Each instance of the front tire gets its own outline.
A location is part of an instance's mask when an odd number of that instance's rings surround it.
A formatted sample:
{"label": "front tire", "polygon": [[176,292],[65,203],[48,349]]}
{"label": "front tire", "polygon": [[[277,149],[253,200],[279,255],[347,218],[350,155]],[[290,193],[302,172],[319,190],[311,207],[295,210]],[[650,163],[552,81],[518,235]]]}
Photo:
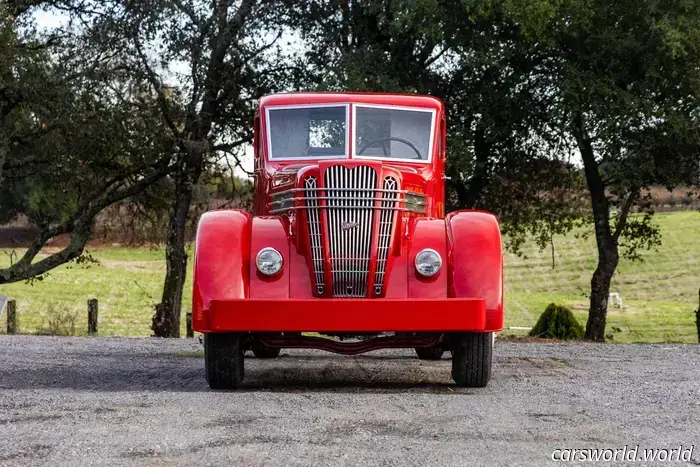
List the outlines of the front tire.
{"label": "front tire", "polygon": [[206,333],[204,337],[205,371],[208,384],[211,389],[220,389],[224,390],[235,389],[240,387],[244,377],[244,352],[245,336],[238,334]]}
{"label": "front tire", "polygon": [[485,387],[490,380],[492,363],[493,333],[488,332],[486,333],[467,333],[454,335],[452,339],[453,350],[452,369],[452,377],[457,385],[463,387]]}
{"label": "front tire", "polygon": [[434,346],[432,347],[419,347],[415,348],[415,352],[420,360],[440,360],[446,350],[440,346]]}

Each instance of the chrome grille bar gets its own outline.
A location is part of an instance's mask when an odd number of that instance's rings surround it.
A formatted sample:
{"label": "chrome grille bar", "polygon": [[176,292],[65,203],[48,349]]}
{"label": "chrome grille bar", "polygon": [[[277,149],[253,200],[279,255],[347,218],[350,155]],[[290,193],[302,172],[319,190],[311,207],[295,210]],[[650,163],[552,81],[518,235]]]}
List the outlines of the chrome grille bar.
{"label": "chrome grille bar", "polygon": [[325,185],[333,195],[326,200],[329,238],[330,242],[329,249],[333,287],[333,297],[366,297],[368,277],[370,266],[374,204],[377,175],[375,170],[367,166],[360,166],[350,169],[339,165],[330,167],[325,171]]}
{"label": "chrome grille bar", "polygon": [[324,268],[321,225],[320,220],[320,212],[318,202],[314,195],[318,180],[314,177],[307,177],[304,183],[305,188],[312,190],[305,193],[306,199],[306,213],[307,221],[314,275],[314,280],[317,293],[321,296],[324,292]]}
{"label": "chrome grille bar", "polygon": [[[389,253],[391,236],[395,215],[394,211],[390,209],[385,209],[380,211],[380,217],[378,241],[377,260],[375,271],[374,284],[374,293],[378,295],[381,294],[384,286],[384,279]],[[392,177],[386,177],[383,181],[383,188],[388,191],[384,191],[384,199],[381,204],[382,208],[388,208],[395,205],[398,194],[394,191],[397,187],[398,183],[396,179]]]}

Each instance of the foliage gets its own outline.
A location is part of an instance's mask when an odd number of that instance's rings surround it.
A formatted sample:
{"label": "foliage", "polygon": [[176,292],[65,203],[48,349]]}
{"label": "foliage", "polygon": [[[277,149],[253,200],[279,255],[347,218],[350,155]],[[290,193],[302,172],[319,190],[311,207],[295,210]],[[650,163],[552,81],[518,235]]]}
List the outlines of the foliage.
{"label": "foliage", "polygon": [[529,333],[530,336],[545,338],[550,338],[566,340],[583,338],[584,332],[583,328],[578,322],[570,309],[563,306],[551,303],[542,314],[535,325]]}
{"label": "foliage", "polygon": [[[281,52],[278,46],[279,33],[274,29],[280,15],[279,2],[272,0],[254,0],[203,2],[198,0],[158,1],[137,0],[125,3],[121,0],[91,1],[58,0],[54,5],[67,12],[75,22],[82,25],[81,38],[89,54],[109,56],[127,75],[142,84],[141,90],[153,96],[153,100],[139,111],[152,112],[159,123],[155,134],[166,137],[173,142],[173,169],[168,181],[153,187],[143,195],[145,203],[138,203],[146,217],[155,210],[156,219],[167,211],[168,218],[166,258],[168,265],[161,303],[156,306],[153,329],[157,336],[175,337],[179,335],[180,310],[188,258],[185,248],[186,232],[198,210],[197,205],[209,175],[216,177],[225,166],[234,177],[234,166],[240,166],[239,156],[245,144],[251,143],[253,132],[252,122],[257,98],[283,87],[294,76],[279,58]],[[164,199],[164,204],[155,206],[147,201],[153,197]]]}
{"label": "foliage", "polygon": [[512,240],[509,246],[516,250],[529,233],[545,239],[555,233],[568,231],[580,213],[578,201],[583,193],[582,177],[567,159],[572,155],[572,140],[550,122],[540,90],[549,83],[550,77],[538,70],[549,56],[528,42],[505,2],[481,1],[450,3],[431,0],[422,2],[395,1],[379,3],[368,1],[325,1],[306,3],[293,2],[289,24],[301,35],[307,87],[322,90],[341,90],[413,92],[437,96],[445,102],[448,113],[448,209],[475,208],[490,210],[497,214]]}
{"label": "foliage", "polygon": [[[2,170],[0,182],[0,221],[7,221],[21,212],[41,231],[20,259],[0,272],[0,284],[38,277],[59,265],[79,257],[90,235],[93,220],[105,207],[139,193],[169,173],[172,142],[153,131],[157,123],[149,112],[136,112],[134,108],[143,107],[149,98],[138,91],[137,83],[129,78],[115,79],[114,65],[108,56],[82,54],[80,40],[68,34],[38,32],[32,22],[32,14],[40,2],[13,2],[0,5],[1,34],[3,59],[0,63],[0,155]],[[34,262],[40,250],[53,238],[62,234],[70,234],[71,242],[58,252]]]}
{"label": "foliage", "polygon": [[[536,20],[542,25],[535,40],[537,44],[545,44],[551,58],[547,66],[552,85],[548,87],[547,106],[561,128],[573,137],[580,152],[591,203],[591,217],[598,246],[599,265],[593,275],[590,299],[590,314],[586,329],[586,338],[603,340],[610,282],[618,264],[621,245],[624,256],[639,259],[638,250],[660,245],[659,232],[650,221],[651,210],[643,191],[658,183],[669,189],[679,186],[700,186],[700,77],[700,4],[681,1],[661,5],[652,0],[614,1],[571,1],[555,2],[544,19],[538,14]],[[648,215],[629,216],[635,209]]]}
{"label": "foliage", "polygon": [[71,336],[76,335],[76,330],[77,312],[68,308],[66,305],[62,304],[57,305],[50,301],[47,308],[46,314],[42,316],[42,323],[38,334],[46,335]]}

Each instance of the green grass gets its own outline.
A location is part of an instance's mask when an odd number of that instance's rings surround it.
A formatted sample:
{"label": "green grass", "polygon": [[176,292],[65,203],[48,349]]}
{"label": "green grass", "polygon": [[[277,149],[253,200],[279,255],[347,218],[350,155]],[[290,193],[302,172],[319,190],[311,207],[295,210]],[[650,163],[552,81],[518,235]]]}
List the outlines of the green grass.
{"label": "green grass", "polygon": [[[622,309],[610,307],[608,311],[607,332],[614,335],[614,342],[697,342],[694,311],[698,305],[698,290],[700,286],[700,213],[686,211],[656,214],[653,221],[661,227],[662,245],[657,251],[644,251],[642,263],[621,259],[610,290],[619,293],[624,305]],[[583,239],[571,235],[554,237],[556,269],[552,269],[551,250],[540,251],[534,246],[527,246],[524,258],[506,253],[506,314],[506,326],[532,326],[549,303],[556,302],[570,307],[583,325],[587,319],[589,282],[597,261],[594,236]],[[623,330],[614,332],[613,327]]]}
{"label": "green grass", "polygon": [[[19,283],[0,286],[0,293],[16,299],[20,315],[20,331],[24,333],[38,333],[46,322],[47,310],[50,302],[68,307],[76,313],[78,334],[87,334],[87,299],[94,298],[99,299],[99,334],[106,336],[151,336],[150,325],[155,303],[160,301],[165,270],[164,249],[113,247],[89,251],[100,264],[91,266],[65,265],[52,271],[42,281],[31,284]],[[191,261],[183,299],[183,318],[181,322],[181,335],[185,333],[184,313],[190,310],[191,296]],[[0,264],[7,265],[10,259],[0,252]],[[1,332],[5,331],[4,323],[0,327]]]}
{"label": "green grass", "polygon": [[[17,299],[20,312],[20,330],[26,333],[37,333],[46,322],[46,311],[51,303],[69,308],[77,314],[77,329],[84,334],[87,326],[87,299],[99,298],[100,336],[149,336],[154,303],[159,302],[165,270],[164,249],[113,247],[97,249],[91,252],[101,264],[88,267],[72,265],[59,267],[42,281],[31,284],[19,283],[0,286],[0,293]],[[660,225],[663,236],[662,245],[658,250],[643,253],[644,262],[631,262],[622,258],[612,286],[612,291],[620,293],[625,308],[609,308],[608,332],[614,335],[614,342],[697,342],[694,320],[700,277],[700,212],[658,213],[654,220]],[[554,302],[570,306],[581,323],[585,324],[588,302],[587,296],[590,279],[596,263],[595,242],[593,236],[583,239],[572,235],[555,237],[556,268],[552,270],[550,250],[540,251],[532,244],[525,249],[526,258],[506,253],[506,326],[532,326],[549,303]],[[183,312],[189,311],[191,296],[191,267],[183,299]],[[9,257],[0,252],[0,265],[9,265]],[[4,321],[0,326],[0,333],[5,331]],[[184,336],[184,317],[181,330]]]}

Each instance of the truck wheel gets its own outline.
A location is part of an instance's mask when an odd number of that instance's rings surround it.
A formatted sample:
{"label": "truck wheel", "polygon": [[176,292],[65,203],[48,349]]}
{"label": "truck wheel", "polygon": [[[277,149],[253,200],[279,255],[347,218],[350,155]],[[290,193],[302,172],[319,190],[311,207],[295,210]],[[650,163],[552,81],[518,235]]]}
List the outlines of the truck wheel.
{"label": "truck wheel", "polygon": [[244,377],[244,348],[245,336],[238,334],[205,333],[204,336],[205,369],[207,381],[211,389],[236,389],[240,386]]}
{"label": "truck wheel", "polygon": [[265,345],[259,343],[255,343],[252,347],[252,351],[255,357],[260,358],[275,358],[279,357],[282,348],[269,347]]}
{"label": "truck wheel", "polygon": [[452,351],[453,356],[452,361],[452,376],[457,385],[463,387],[485,387],[489,382],[491,373],[493,340],[492,333],[467,333],[454,335],[452,341],[453,346]]}
{"label": "truck wheel", "polygon": [[415,352],[420,360],[440,360],[442,357],[445,351],[441,346],[435,346],[433,347],[419,347],[415,348]]}

